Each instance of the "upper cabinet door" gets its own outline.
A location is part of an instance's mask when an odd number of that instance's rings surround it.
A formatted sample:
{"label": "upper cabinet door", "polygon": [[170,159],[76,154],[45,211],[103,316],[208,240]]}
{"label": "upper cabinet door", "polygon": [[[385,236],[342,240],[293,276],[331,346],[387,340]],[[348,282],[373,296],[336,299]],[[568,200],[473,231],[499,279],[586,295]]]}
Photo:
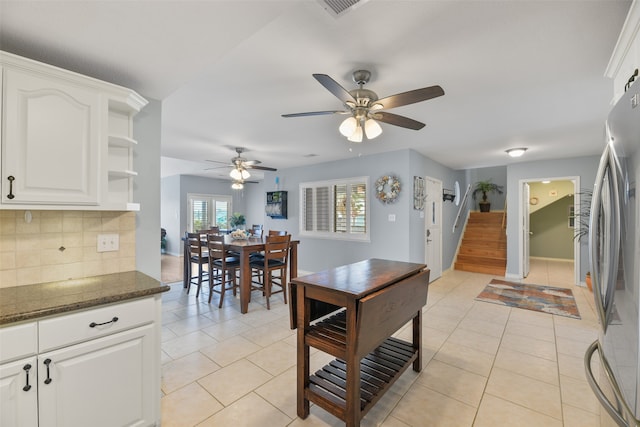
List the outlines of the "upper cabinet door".
{"label": "upper cabinet door", "polygon": [[97,205],[99,201],[100,177],[101,117],[102,111],[100,93],[96,90],[80,87],[71,81],[5,68],[3,72],[3,96],[2,177],[2,203],[11,204]]}

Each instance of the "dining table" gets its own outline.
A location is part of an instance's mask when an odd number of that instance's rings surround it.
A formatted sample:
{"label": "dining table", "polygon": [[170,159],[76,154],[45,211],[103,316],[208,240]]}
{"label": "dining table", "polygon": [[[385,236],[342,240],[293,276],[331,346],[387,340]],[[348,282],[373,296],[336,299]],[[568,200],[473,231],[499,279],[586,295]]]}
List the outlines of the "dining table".
{"label": "dining table", "polygon": [[[251,292],[252,271],[250,263],[250,254],[257,253],[265,250],[266,237],[259,237],[251,236],[245,239],[235,239],[229,234],[224,234],[225,241],[224,242],[228,250],[238,253],[240,262],[239,270],[240,308],[242,314],[247,313],[250,300]],[[297,264],[297,251],[300,240],[291,240],[289,252],[289,278],[292,279],[298,277]],[[184,264],[183,283],[186,288],[190,279],[188,266],[189,260],[188,245],[184,244]],[[203,235],[203,244],[206,245],[206,235]]]}

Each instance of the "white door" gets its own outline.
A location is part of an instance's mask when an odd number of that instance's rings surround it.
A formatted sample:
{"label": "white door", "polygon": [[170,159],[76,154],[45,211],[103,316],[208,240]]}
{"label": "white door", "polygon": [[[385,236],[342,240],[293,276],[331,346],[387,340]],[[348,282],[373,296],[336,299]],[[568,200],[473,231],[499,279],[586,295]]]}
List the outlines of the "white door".
{"label": "white door", "polygon": [[523,278],[528,276],[530,269],[530,212],[529,207],[530,191],[530,187],[528,183],[523,183],[522,196],[523,196],[522,203],[522,213],[523,217],[522,220],[523,228],[522,226],[523,240],[523,258],[522,262],[523,268]]}
{"label": "white door", "polygon": [[145,426],[154,425],[157,408],[154,399],[157,394],[158,381],[153,376],[155,369],[154,324],[145,326],[39,355],[38,360],[38,391],[40,415],[40,427],[82,427]]}
{"label": "white door", "polygon": [[100,117],[102,105],[98,91],[87,90],[60,80],[50,79],[13,70],[5,70],[4,99],[4,132],[2,162],[2,203],[41,203],[97,205],[101,180],[99,167],[101,140]]}
{"label": "white door", "polygon": [[37,361],[35,356],[13,362],[0,365],[0,426],[38,427],[38,419],[37,382]]}
{"label": "white door", "polygon": [[425,217],[425,262],[430,270],[430,282],[442,276],[442,238],[441,234],[442,212],[442,182],[429,177],[425,177],[426,186]]}

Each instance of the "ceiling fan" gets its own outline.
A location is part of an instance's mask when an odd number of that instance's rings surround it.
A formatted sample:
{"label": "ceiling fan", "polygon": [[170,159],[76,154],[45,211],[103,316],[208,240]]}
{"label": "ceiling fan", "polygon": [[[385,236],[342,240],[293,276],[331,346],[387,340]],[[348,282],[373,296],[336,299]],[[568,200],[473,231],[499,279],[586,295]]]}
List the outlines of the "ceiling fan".
{"label": "ceiling fan", "polygon": [[362,142],[363,135],[370,139],[377,137],[383,132],[377,121],[397,126],[415,130],[423,128],[425,124],[406,117],[384,111],[393,108],[424,101],[444,95],[444,90],[438,85],[413,90],[393,95],[379,99],[376,93],[362,87],[370,81],[371,73],[367,70],[355,70],[352,76],[354,82],[358,85],[358,89],[348,91],[326,74],[313,74],[314,78],[342,102],[347,109],[287,114],[283,114],[282,117],[298,117],[318,115],[341,114],[351,115],[339,126],[339,130],[350,142]]}
{"label": "ceiling fan", "polygon": [[[277,169],[259,165],[261,162],[257,160],[248,160],[242,157],[242,153],[246,150],[242,147],[236,147],[235,149],[237,156],[232,158],[230,163],[222,162],[211,160],[206,160],[209,162],[225,164],[226,165],[220,167],[233,167],[229,174],[232,179],[240,184],[244,183],[251,176],[247,169],[265,170],[268,171],[277,171]],[[206,170],[213,169],[217,169],[215,168],[209,168]]]}

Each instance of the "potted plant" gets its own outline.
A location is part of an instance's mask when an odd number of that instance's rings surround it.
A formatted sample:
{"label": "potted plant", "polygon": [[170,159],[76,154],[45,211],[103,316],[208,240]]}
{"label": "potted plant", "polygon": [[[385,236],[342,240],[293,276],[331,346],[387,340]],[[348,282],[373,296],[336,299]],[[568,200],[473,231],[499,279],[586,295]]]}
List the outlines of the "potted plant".
{"label": "potted plant", "polygon": [[229,220],[229,222],[232,228],[235,229],[244,227],[244,226],[246,222],[245,217],[243,214],[239,213],[233,213]]}
{"label": "potted plant", "polygon": [[487,194],[490,193],[494,193],[503,194],[503,186],[501,186],[491,182],[491,180],[486,180],[484,181],[479,181],[474,184],[474,189],[472,195],[473,199],[476,200],[478,194],[482,194],[482,198],[479,203],[479,207],[481,212],[490,212],[490,202],[488,201]]}
{"label": "potted plant", "polygon": [[589,231],[590,214],[591,206],[591,202],[593,191],[591,190],[584,190],[579,193],[581,195],[580,202],[579,212],[575,213],[574,226],[574,239],[581,241],[583,237],[588,237]]}
{"label": "potted plant", "polygon": [[588,270],[585,277],[585,282],[589,291],[592,291],[592,283],[590,273]]}

